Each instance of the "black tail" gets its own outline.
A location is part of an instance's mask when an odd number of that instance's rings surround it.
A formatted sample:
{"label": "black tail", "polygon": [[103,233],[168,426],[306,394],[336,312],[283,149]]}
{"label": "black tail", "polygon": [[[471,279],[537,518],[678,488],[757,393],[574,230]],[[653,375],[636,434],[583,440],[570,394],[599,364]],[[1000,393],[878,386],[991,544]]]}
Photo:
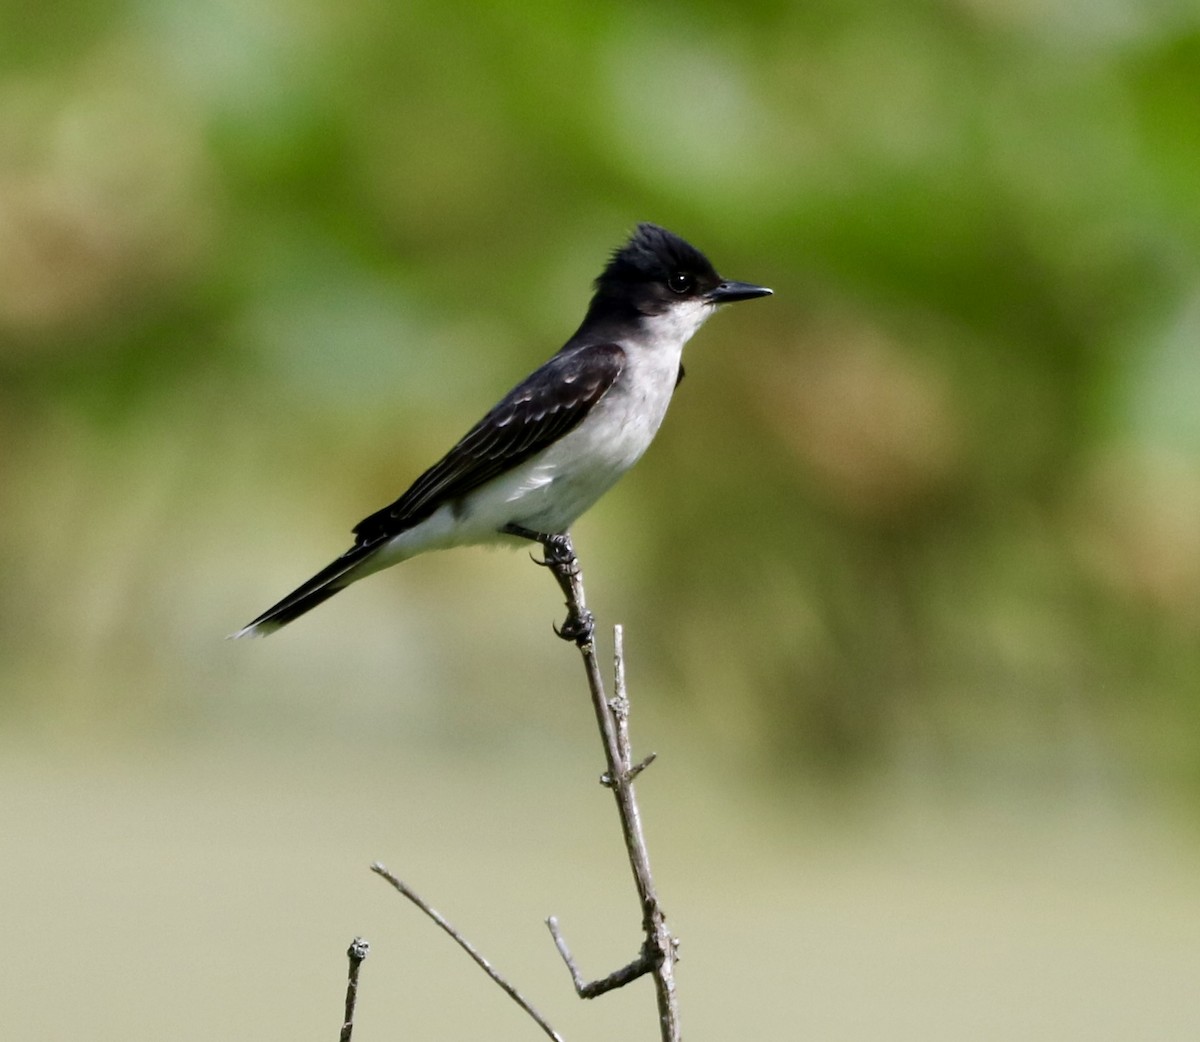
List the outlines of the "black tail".
{"label": "black tail", "polygon": [[353,571],[371,555],[374,547],[356,546],[347,552],[241,629],[230,635],[231,639],[269,635],[317,606],[354,581]]}

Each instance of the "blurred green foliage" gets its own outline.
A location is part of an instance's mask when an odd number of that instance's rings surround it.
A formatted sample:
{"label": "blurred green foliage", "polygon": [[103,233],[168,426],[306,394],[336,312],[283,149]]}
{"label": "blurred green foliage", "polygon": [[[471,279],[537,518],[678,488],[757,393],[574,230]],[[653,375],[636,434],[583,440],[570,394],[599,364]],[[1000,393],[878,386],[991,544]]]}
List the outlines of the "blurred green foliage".
{"label": "blurred green foliage", "polygon": [[[638,220],[658,220],[702,247],[725,274],[774,286],[776,298],[721,316],[689,350],[689,377],[654,450],[578,533],[603,616],[628,622],[648,677],[724,755],[811,774],[909,769],[938,778],[1200,781],[1200,409],[1200,15],[1191,3],[938,1],[901,3],[335,4],[330,0],[20,4],[7,0],[0,30],[0,682],[9,725],[191,728],[242,703],[291,719],[324,697],[351,702],[360,688],[472,707],[497,672],[497,615],[531,622],[516,662],[543,646],[553,591],[520,560],[463,553],[373,580],[379,601],[331,602],[294,638],[232,652],[218,640],[338,552],[351,524],[389,499],[572,329],[605,256]],[[462,628],[478,662],[460,663]]]}

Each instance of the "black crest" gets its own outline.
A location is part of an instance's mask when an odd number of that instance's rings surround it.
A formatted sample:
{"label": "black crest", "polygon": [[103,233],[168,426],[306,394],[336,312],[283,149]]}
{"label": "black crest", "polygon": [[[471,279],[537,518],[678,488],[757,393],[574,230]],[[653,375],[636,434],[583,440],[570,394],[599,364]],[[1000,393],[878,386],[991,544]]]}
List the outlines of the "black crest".
{"label": "black crest", "polygon": [[666,229],[651,223],[640,223],[627,243],[615,251],[608,265],[596,281],[597,288],[621,283],[662,281],[672,273],[683,272],[693,275],[702,280],[717,280],[716,272],[704,254],[684,240]]}

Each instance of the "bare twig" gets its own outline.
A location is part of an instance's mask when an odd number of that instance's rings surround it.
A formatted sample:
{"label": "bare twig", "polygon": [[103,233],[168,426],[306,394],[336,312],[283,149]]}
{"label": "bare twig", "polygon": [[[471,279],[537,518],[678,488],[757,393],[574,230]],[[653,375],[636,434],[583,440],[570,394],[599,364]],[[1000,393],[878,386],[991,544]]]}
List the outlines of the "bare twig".
{"label": "bare twig", "polygon": [[546,921],[557,948],[571,976],[577,995],[584,999],[591,999],[622,986],[652,971],[654,967],[653,959],[648,956],[643,945],[643,952],[632,962],[601,979],[591,982],[585,981],[575,962],[555,917],[551,916]]}
{"label": "bare twig", "polygon": [[657,753],[652,752],[636,764],[629,768],[628,775],[630,781],[636,778],[639,774],[653,763],[657,757]]}
{"label": "bare twig", "polygon": [[339,1042],[351,1042],[353,1030],[360,966],[369,953],[369,944],[365,939],[356,937],[352,942],[347,952],[349,966],[343,1025],[341,1029]]}
{"label": "bare twig", "polygon": [[477,949],[439,913],[405,883],[389,871],[382,863],[377,862],[371,866],[372,871],[381,876],[401,894],[416,906],[455,941],[497,985],[503,989],[541,1028],[546,1035],[558,1042],[563,1042],[562,1037],[519,992],[507,979],[503,977]]}
{"label": "bare twig", "polygon": [[632,761],[632,750],[629,729],[630,705],[627,694],[623,636],[623,627],[618,624],[614,626],[614,694],[608,705],[615,721],[617,742],[620,762],[628,769]]}
{"label": "bare twig", "polygon": [[[582,656],[594,710],[605,748],[606,768],[602,781],[613,792],[642,911],[645,939],[640,956],[626,967],[591,985],[584,984],[555,925],[550,928],[579,994],[585,988],[598,994],[632,980],[648,971],[655,982],[662,1042],[679,1042],[681,1037],[674,973],[678,944],[667,926],[652,874],[633,780],[654,758],[650,757],[634,766],[628,731],[629,704],[626,692],[622,632],[618,626],[615,630],[615,696],[611,702],[607,699],[590,627],[575,640]],[[545,563],[550,569],[567,599],[568,619],[592,619],[587,609],[582,573],[568,537],[562,537],[554,553],[547,552]]]}

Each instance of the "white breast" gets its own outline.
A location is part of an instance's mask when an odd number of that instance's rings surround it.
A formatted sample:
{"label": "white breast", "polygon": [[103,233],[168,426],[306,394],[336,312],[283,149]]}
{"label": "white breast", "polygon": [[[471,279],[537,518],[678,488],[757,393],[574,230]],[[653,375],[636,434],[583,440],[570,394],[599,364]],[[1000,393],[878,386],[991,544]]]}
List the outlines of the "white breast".
{"label": "white breast", "polygon": [[511,491],[510,501],[522,517],[515,522],[539,531],[562,532],[606,491],[645,453],[662,423],[677,383],[683,346],[714,309],[698,302],[684,308],[674,308],[668,315],[645,319],[637,338],[626,342],[626,367],[617,382],[578,427],[530,462],[534,464]]}

